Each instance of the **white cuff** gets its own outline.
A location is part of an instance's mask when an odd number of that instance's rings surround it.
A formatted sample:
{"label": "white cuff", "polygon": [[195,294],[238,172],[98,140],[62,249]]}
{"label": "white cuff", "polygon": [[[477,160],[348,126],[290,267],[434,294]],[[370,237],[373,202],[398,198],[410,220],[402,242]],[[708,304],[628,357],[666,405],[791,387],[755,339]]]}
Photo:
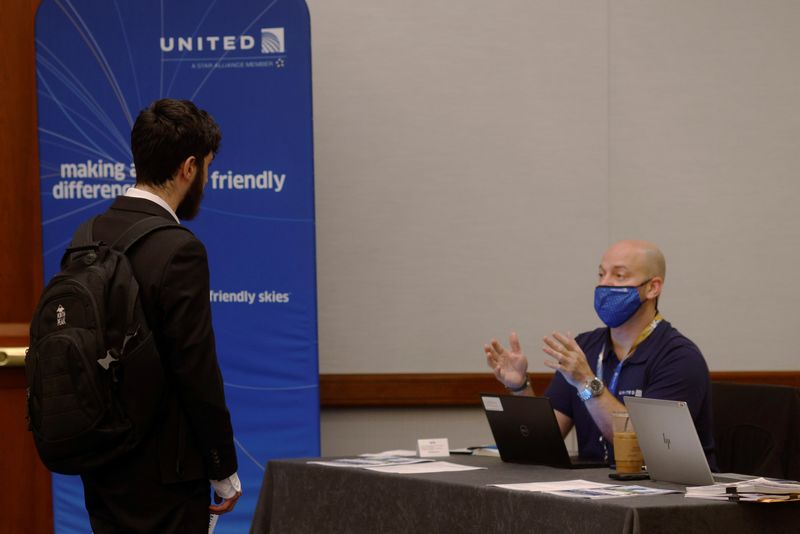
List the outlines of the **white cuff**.
{"label": "white cuff", "polygon": [[229,499],[236,495],[236,493],[241,491],[241,483],[237,473],[235,473],[223,480],[210,480],[211,483],[217,495],[218,495],[224,499]]}

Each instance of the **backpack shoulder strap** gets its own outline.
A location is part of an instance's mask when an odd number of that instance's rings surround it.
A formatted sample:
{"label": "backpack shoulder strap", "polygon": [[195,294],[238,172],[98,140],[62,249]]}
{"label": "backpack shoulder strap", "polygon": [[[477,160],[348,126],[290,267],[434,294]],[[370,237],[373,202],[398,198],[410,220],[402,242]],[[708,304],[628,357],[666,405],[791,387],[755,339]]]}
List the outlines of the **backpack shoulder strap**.
{"label": "backpack shoulder strap", "polygon": [[[152,216],[140,220],[133,224],[112,243],[111,248],[123,254],[127,252],[130,247],[146,236],[158,230],[166,228],[173,228],[182,229],[190,233],[192,232],[188,228],[159,216]],[[134,280],[128,289],[126,312],[125,328],[133,326],[138,330],[138,325],[133,325],[134,312],[139,289],[138,282]],[[123,329],[121,339],[121,344],[119,347],[119,354],[124,354],[126,345],[130,338],[136,335],[136,330],[130,332]]]}
{"label": "backpack shoulder strap", "polygon": [[64,269],[71,254],[78,251],[91,249],[97,247],[97,243],[93,240],[93,225],[98,216],[95,216],[83,222],[74,233],[71,241],[62,255],[60,262],[60,269]]}
{"label": "backpack shoulder strap", "polygon": [[69,247],[72,248],[82,247],[90,245],[94,242],[93,235],[93,225],[98,216],[95,216],[83,222],[74,233],[71,243]]}
{"label": "backpack shoulder strap", "polygon": [[128,228],[110,247],[124,254],[132,246],[141,239],[150,234],[162,228],[175,228],[182,229],[191,233],[186,227],[158,216],[151,216],[138,221]]}

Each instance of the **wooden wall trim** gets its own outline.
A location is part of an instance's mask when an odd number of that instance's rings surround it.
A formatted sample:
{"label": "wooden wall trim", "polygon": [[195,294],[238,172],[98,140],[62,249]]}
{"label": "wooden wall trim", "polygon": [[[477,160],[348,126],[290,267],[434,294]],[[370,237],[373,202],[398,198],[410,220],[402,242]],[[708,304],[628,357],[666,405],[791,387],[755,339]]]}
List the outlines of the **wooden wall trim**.
{"label": "wooden wall trim", "polygon": [[711,371],[711,381],[740,383],[745,384],[757,384],[780,385],[800,388],[800,371]]}
{"label": "wooden wall trim", "polygon": [[[506,393],[490,373],[416,373],[411,374],[324,374],[320,376],[320,403],[322,407],[391,407],[414,406],[478,406],[480,393]],[[711,381],[757,384],[781,385],[800,388],[800,371],[711,371]],[[529,378],[536,393],[544,392],[552,377],[552,373],[530,373]],[[18,387],[24,387],[24,375],[15,375],[13,380],[7,375],[2,378]],[[7,346],[17,344],[9,342],[9,337],[0,334],[0,345]],[[27,324],[25,330],[24,345],[27,341]]]}
{"label": "wooden wall trim", "polygon": [[[342,407],[464,406],[479,406],[479,393],[504,393],[503,389],[490,373],[434,373],[430,374],[324,374],[320,376],[320,403],[323,408]],[[800,387],[800,371],[718,371],[710,373],[712,381],[732,382],[750,384],[767,384]],[[537,393],[544,392],[552,377],[552,373],[530,373],[530,381]]]}
{"label": "wooden wall trim", "polygon": [[29,343],[29,323],[4,323],[0,322],[0,347],[27,347]]}

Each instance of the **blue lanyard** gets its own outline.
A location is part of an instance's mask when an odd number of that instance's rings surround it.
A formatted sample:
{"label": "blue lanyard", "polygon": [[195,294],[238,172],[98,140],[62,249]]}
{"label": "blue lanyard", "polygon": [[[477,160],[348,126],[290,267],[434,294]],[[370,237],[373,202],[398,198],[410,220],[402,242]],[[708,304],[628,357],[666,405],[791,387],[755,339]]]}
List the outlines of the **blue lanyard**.
{"label": "blue lanyard", "polygon": [[[606,345],[604,342],[602,347],[600,350],[600,354],[597,355],[597,369],[595,373],[602,383],[603,379],[603,360],[605,359]],[[611,382],[605,387],[611,392],[612,396],[617,388],[617,382],[619,379],[619,374],[622,367],[622,362],[619,362],[616,369],[614,369],[614,374],[611,378]]]}
{"label": "blue lanyard", "polygon": [[[612,376],[612,379],[607,388],[612,395],[616,396],[616,390],[618,381],[622,366],[625,360],[623,360],[618,363]],[[598,356],[596,375],[603,382],[603,365],[605,349],[605,343],[604,343]],[[609,454],[608,447],[601,433],[599,440],[603,447],[603,462],[609,462]]]}
{"label": "blue lanyard", "polygon": [[[612,395],[616,395],[619,377],[624,363],[627,359],[627,358],[618,363],[615,369],[610,381],[607,386],[607,388]],[[596,375],[602,382],[603,378],[603,367],[605,344],[604,344],[598,357],[598,361]]]}
{"label": "blue lanyard", "polygon": [[608,386],[609,391],[614,395],[616,395],[617,386],[619,377],[623,364],[625,360],[621,360],[617,365],[615,369],[614,373]]}

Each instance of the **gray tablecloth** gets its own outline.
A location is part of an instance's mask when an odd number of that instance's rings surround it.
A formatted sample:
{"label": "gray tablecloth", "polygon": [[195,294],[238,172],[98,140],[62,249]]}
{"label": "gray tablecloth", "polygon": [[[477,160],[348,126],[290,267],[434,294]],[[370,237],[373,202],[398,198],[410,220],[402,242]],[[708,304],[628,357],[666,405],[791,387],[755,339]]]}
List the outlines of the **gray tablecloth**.
{"label": "gray tablecloth", "polygon": [[[717,533],[800,532],[800,503],[765,504],[721,502],[686,498],[681,494],[593,500],[565,498],[534,493],[513,491],[487,486],[496,483],[513,483],[580,479],[613,483],[608,477],[609,469],[588,469],[570,470],[504,463],[494,457],[452,456],[449,461],[488,468],[474,471],[409,475],[385,474],[358,469],[330,467],[308,464],[306,460],[269,461],[251,531],[255,533],[376,533],[545,533],[549,532],[598,534]],[[682,486],[642,480],[641,485],[684,490]]]}

